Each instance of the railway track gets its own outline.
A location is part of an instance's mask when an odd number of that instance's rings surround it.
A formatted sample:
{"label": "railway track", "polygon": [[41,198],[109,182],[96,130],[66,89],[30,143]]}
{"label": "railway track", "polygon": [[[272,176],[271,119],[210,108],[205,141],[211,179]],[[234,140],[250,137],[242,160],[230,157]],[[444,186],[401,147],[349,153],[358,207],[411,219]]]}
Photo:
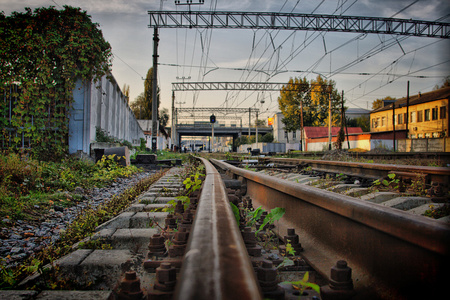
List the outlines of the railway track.
{"label": "railway track", "polygon": [[[429,167],[359,163],[352,163],[325,161],[309,161],[290,159],[265,158],[257,160],[231,161],[233,165],[252,170],[260,173],[301,184],[305,184],[359,199],[406,211],[416,215],[423,215],[431,208],[435,209],[440,208],[449,203],[449,188],[450,168]],[[449,215],[441,218],[442,222],[450,222]]]}
{"label": "railway track", "polygon": [[[173,168],[124,212],[108,222],[99,226],[95,235],[75,246],[72,253],[56,262],[52,267],[57,269],[59,283],[64,282],[71,289],[36,291],[32,290],[0,291],[0,298],[25,299],[297,299],[300,295],[292,283],[301,280],[307,271],[311,281],[322,287],[320,293],[307,289],[300,299],[410,299],[413,295],[427,298],[440,295],[445,289],[446,272],[448,265],[450,228],[444,223],[422,217],[413,217],[410,213],[354,199],[347,196],[267,175],[235,167],[222,161],[200,159],[204,165],[203,185],[199,194],[193,193],[187,208],[176,197],[183,188],[181,176],[182,168]],[[271,230],[280,248],[261,248],[256,242],[254,228],[238,224],[229,202],[239,204],[244,194],[244,204],[249,209],[249,202],[256,208],[261,205],[268,211],[276,207],[285,208],[285,214]],[[276,270],[276,266],[284,262],[284,255],[290,245],[297,251],[290,261],[294,262]],[[22,288],[31,287],[39,280],[46,280],[40,273],[22,282]],[[164,212],[162,208],[173,202],[177,204],[172,212]]]}
{"label": "railway track", "polygon": [[[345,259],[352,269],[354,287],[359,299],[381,298],[394,299],[432,298],[431,294],[437,295],[445,290],[445,284],[442,279],[449,264],[450,227],[447,223],[416,215],[400,210],[321,189],[248,170],[235,167],[222,161],[213,160],[213,164],[233,178],[239,178],[246,186],[247,195],[251,197],[255,207],[260,205],[266,209],[281,207],[286,208],[286,216],[277,224],[280,232],[294,227],[305,250],[302,255],[314,269],[328,279],[327,273],[337,260]],[[426,286],[426,289],[416,288]]]}

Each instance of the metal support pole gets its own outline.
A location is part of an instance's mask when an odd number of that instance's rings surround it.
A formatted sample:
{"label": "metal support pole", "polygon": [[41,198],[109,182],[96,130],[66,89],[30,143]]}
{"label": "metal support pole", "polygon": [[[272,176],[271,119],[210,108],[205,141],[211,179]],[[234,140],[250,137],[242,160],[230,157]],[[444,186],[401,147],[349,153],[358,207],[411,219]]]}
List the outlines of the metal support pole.
{"label": "metal support pole", "polygon": [[214,127],[215,123],[211,123],[212,129],[212,133],[211,146],[211,150],[213,153],[214,145]]}
{"label": "metal support pole", "polygon": [[406,139],[410,138],[409,137],[409,87],[410,83],[411,82],[407,81],[407,95],[406,116],[405,120],[406,124]]}
{"label": "metal support pole", "polygon": [[251,108],[249,108],[249,123],[248,127],[249,125],[248,132],[248,138],[250,138],[251,134]]}
{"label": "metal support pole", "polygon": [[393,128],[393,149],[394,153],[396,151],[396,147],[395,144],[396,140],[395,123],[395,101],[393,104],[393,118],[392,122]]}
{"label": "metal support pole", "polygon": [[329,93],[329,119],[328,134],[329,150],[331,150],[331,143],[332,139],[331,128],[332,119],[331,108],[331,93]]}
{"label": "metal support pole", "polygon": [[172,148],[174,148],[175,144],[175,135],[176,137],[175,128],[175,91],[172,91],[172,113],[171,122],[172,120],[171,128],[171,132]]}
{"label": "metal support pole", "polygon": [[258,142],[258,110],[256,113],[255,129],[255,139],[257,145]]}
{"label": "metal support pole", "polygon": [[303,145],[304,137],[303,130],[304,132],[303,115],[303,101],[304,100],[300,99],[300,118],[301,122],[300,131],[300,151],[303,151]]}
{"label": "metal support pole", "polygon": [[350,146],[348,134],[348,127],[346,121],[345,109],[344,104],[344,91],[342,91],[342,102],[343,118],[343,122],[345,123],[343,123],[345,127],[347,142],[348,148],[347,148],[349,151],[350,147]]}
{"label": "metal support pole", "polygon": [[153,61],[152,96],[152,152],[156,153],[157,147],[157,119],[158,113],[157,108],[158,110],[157,101],[157,75],[158,53],[158,45],[159,39],[157,26],[154,29],[154,35],[153,39],[154,45]]}

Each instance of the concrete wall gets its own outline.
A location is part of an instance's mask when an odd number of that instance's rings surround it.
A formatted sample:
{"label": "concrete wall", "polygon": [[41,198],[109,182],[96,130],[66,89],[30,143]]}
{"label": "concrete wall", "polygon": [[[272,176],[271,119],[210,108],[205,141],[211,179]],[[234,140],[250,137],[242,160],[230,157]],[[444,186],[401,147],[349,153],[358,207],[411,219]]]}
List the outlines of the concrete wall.
{"label": "concrete wall", "polygon": [[438,139],[410,139],[400,140],[397,142],[398,148],[396,149],[400,152],[449,152],[450,150],[449,145],[450,147],[450,138],[442,138]]}
{"label": "concrete wall", "polygon": [[285,153],[286,151],[286,144],[284,143],[253,143],[251,144],[245,144],[238,147],[237,152],[240,153],[248,153],[248,148],[255,149],[260,149],[260,152],[263,153],[275,152],[278,153]]}
{"label": "concrete wall", "polygon": [[99,127],[113,137],[119,140],[124,140],[130,142],[136,146],[140,145],[140,138],[145,138],[144,134],[118,85],[113,77],[109,79],[105,75],[98,83],[77,81],[74,93],[74,103],[73,108],[70,113],[69,128],[69,153],[73,153],[82,152],[90,156],[90,143],[94,142],[96,138],[96,127]]}

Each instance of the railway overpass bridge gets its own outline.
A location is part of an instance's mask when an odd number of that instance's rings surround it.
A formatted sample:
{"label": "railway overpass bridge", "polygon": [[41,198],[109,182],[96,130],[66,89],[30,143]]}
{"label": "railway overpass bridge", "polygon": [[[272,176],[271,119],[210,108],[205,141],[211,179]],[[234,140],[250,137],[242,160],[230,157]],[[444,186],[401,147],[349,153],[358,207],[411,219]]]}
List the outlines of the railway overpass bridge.
{"label": "railway overpass bridge", "polygon": [[[263,135],[273,132],[271,127],[257,127],[259,128],[251,127],[228,127],[215,125],[214,129],[214,136],[227,137],[233,137],[233,145],[235,140],[239,137],[243,135],[256,135],[256,133]],[[212,128],[211,124],[176,124],[176,137],[177,145],[181,145],[181,140],[182,136],[212,136]],[[233,147],[233,151],[237,150]]]}

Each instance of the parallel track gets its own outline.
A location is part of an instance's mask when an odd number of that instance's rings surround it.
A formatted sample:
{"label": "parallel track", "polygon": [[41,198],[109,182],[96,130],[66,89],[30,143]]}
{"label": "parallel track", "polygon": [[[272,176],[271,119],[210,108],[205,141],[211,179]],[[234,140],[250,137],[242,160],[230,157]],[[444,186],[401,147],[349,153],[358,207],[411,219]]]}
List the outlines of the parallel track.
{"label": "parallel track", "polygon": [[[277,178],[238,168],[218,160],[211,160],[217,167],[235,178],[240,178],[247,185],[247,193],[253,200],[254,206],[262,205],[266,210],[276,207],[284,207],[287,215],[277,224],[281,233],[291,227],[295,229],[305,250],[302,256],[318,271],[327,277],[330,269],[338,259],[345,259],[353,269],[353,278],[356,291],[361,299],[374,298],[407,299],[418,296],[438,295],[445,290],[445,275],[449,266],[450,242],[450,228],[447,224],[423,217],[414,216],[408,213],[374,204],[356,200],[350,197],[291,182]],[[427,287],[426,290],[417,287]]]}

